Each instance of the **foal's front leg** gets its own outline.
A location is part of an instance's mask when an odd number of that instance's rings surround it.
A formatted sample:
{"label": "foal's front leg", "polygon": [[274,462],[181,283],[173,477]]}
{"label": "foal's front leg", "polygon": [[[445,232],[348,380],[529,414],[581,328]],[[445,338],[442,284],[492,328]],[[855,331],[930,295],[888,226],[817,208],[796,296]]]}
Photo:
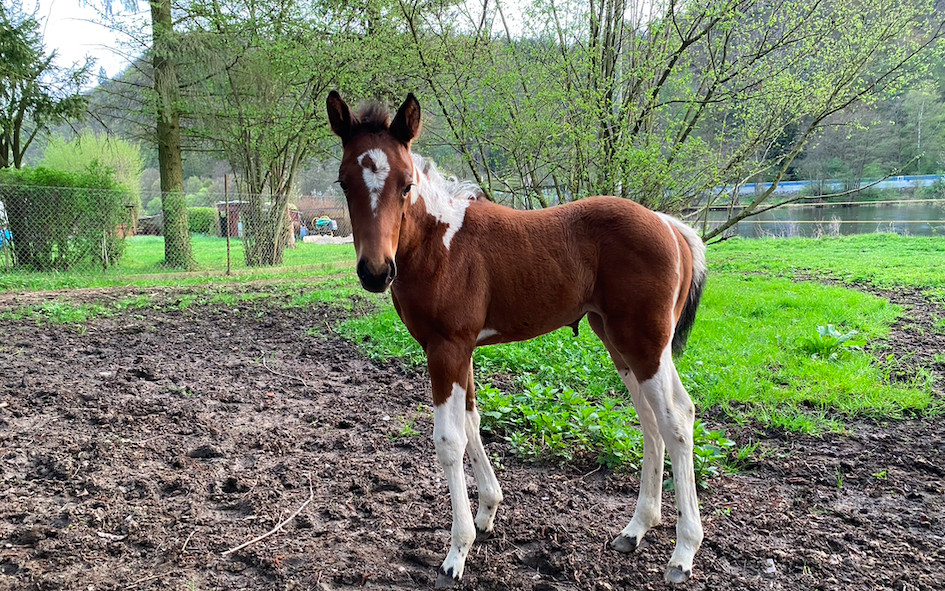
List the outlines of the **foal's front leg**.
{"label": "foal's front leg", "polygon": [[491,537],[498,506],[503,501],[503,496],[500,486],[482,442],[480,432],[481,419],[476,406],[473,371],[471,361],[466,390],[466,403],[465,424],[467,440],[466,452],[471,462],[478,489],[478,511],[475,517],[476,537],[477,542],[484,541]]}
{"label": "foal's front leg", "polygon": [[472,347],[466,348],[450,343],[441,343],[427,347],[428,365],[432,382],[434,405],[434,443],[439,464],[444,471],[450,494],[453,518],[450,549],[439,571],[436,583],[437,588],[446,587],[460,580],[463,574],[467,554],[476,537],[476,528],[472,517],[465,479],[463,456],[468,441],[466,429],[466,388],[470,372],[470,362]]}

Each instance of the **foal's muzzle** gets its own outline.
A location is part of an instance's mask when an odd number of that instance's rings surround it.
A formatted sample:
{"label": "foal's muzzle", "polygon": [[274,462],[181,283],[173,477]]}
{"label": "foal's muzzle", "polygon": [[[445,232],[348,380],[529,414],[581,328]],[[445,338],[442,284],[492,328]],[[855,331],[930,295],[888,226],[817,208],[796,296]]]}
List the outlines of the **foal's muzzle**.
{"label": "foal's muzzle", "polygon": [[386,290],[397,275],[396,263],[388,257],[378,268],[363,258],[358,261],[357,268],[357,274],[362,285],[366,290],[376,293],[380,293]]}

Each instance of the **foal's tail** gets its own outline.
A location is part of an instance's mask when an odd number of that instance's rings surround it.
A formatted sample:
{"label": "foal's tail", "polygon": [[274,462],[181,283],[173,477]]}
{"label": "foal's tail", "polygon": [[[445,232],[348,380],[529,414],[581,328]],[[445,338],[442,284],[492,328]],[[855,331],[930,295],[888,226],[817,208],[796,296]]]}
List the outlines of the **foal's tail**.
{"label": "foal's tail", "polygon": [[683,310],[676,325],[672,342],[672,351],[674,355],[680,355],[684,350],[690,333],[694,324],[697,310],[706,280],[706,260],[705,255],[706,249],[704,243],[692,228],[680,221],[669,216],[665,216],[666,220],[670,222],[684,237],[689,247],[692,258],[692,280]]}

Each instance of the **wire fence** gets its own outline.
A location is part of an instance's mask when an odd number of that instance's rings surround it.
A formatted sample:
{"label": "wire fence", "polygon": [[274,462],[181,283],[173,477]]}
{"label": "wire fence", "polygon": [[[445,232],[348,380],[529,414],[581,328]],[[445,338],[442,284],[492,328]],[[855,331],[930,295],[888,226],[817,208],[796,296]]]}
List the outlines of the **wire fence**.
{"label": "wire fence", "polygon": [[350,241],[350,220],[344,203],[332,198],[307,197],[295,200],[305,207],[285,202],[275,205],[268,195],[222,194],[181,195],[142,194],[98,189],[0,184],[0,273],[159,273],[179,269],[197,269],[203,271],[228,271],[232,268],[303,266],[318,262],[296,252],[311,243],[342,243]]}
{"label": "wire fence", "polygon": [[[9,185],[0,185],[0,273],[32,272],[111,273],[160,273],[182,268],[229,272],[231,268],[290,267],[318,264],[318,256],[305,244],[350,241],[350,220],[344,202],[332,197],[303,197],[274,206],[269,196],[240,194],[162,195],[91,189]],[[849,202],[777,209],[741,222],[733,232],[749,237],[823,236],[885,232],[913,235],[945,235],[945,199],[915,199],[880,202]],[[708,227],[721,221],[726,212],[710,212]],[[165,222],[168,215],[178,221],[177,226]]]}

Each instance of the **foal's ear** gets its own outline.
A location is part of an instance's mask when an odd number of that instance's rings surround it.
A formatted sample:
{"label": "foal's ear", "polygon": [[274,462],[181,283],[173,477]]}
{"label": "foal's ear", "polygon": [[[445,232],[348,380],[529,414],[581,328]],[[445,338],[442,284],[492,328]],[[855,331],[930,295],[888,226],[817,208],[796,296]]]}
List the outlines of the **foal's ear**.
{"label": "foal's ear", "polygon": [[409,146],[412,140],[419,136],[421,125],[421,116],[420,105],[413,93],[409,93],[406,99],[396,114],[391,124],[389,129],[394,138],[406,145]]}
{"label": "foal's ear", "polygon": [[329,94],[326,101],[328,117],[332,131],[342,139],[342,143],[345,143],[349,138],[356,120],[348,105],[344,102],[337,91],[332,90]]}

